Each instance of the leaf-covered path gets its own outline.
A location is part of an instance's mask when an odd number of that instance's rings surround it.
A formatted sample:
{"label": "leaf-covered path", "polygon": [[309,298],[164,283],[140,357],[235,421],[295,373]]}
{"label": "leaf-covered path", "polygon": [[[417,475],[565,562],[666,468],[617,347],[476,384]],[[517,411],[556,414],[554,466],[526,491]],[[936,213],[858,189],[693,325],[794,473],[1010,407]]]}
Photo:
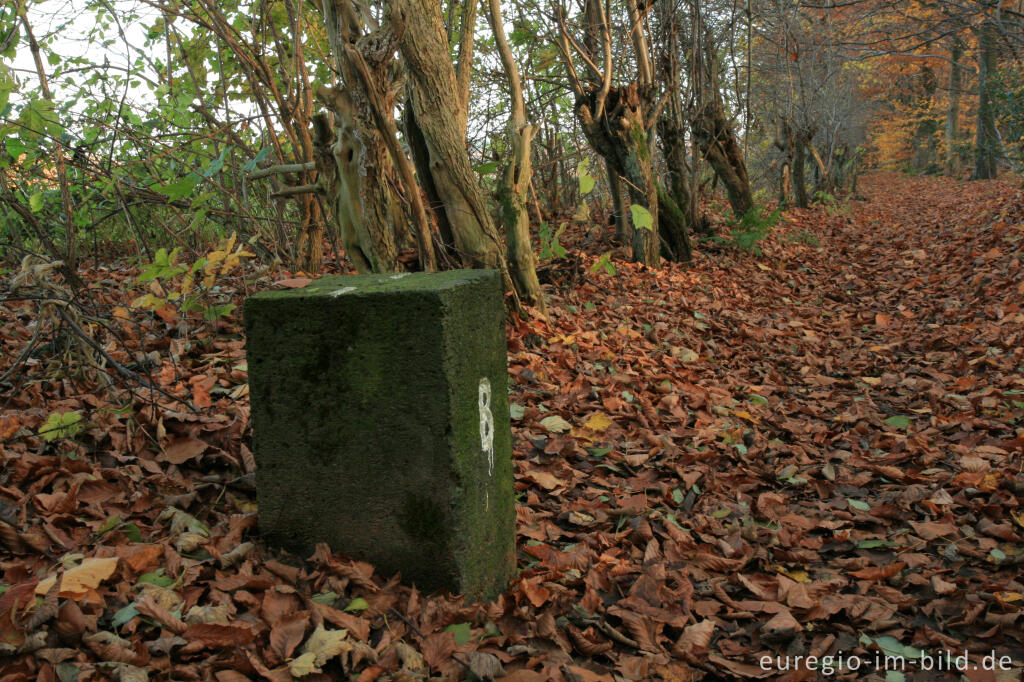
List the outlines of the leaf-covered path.
{"label": "leaf-covered path", "polygon": [[[566,420],[578,426],[566,438],[528,427],[521,435],[534,442],[519,471],[545,492],[528,491],[521,533],[541,543],[525,551],[541,561],[523,590],[536,604],[561,598],[568,565],[584,573],[569,595],[589,610],[617,618],[642,650],[672,653],[719,675],[756,676],[762,655],[784,655],[860,654],[874,662],[874,649],[913,656],[944,649],[1010,656],[1019,672],[1024,656],[1021,625],[1024,427],[1024,274],[1021,194],[1001,186],[877,174],[862,185],[869,199],[821,224],[822,213],[792,213],[781,241],[820,241],[820,247],[776,246],[765,258],[723,267],[721,254],[703,258],[695,269],[603,279],[583,295],[596,309],[557,318],[545,345],[512,358],[532,371],[519,373],[523,396],[553,396],[527,402],[569,412]],[[580,541],[568,552],[550,552],[549,545]],[[525,421],[544,423],[544,415],[528,408]],[[618,665],[644,665],[623,652]],[[593,546],[600,529],[608,544]]]}
{"label": "leaf-covered path", "polygon": [[[906,679],[942,679],[933,662],[948,650],[980,667],[991,654],[1007,671],[967,670],[970,679],[1019,679],[1024,662],[1024,309],[1024,194],[1008,183],[976,183],[878,173],[862,180],[864,200],[826,210],[791,211],[759,258],[716,246],[691,266],[649,271],[621,263],[614,277],[555,267],[554,277],[577,281],[552,298],[552,318],[509,329],[521,576],[495,605],[464,605],[460,599],[421,594],[363,564],[319,550],[312,558],[281,556],[255,541],[254,497],[243,474],[251,469],[242,342],[229,334],[153,373],[170,394],[212,397],[212,406],[197,417],[164,402],[121,415],[98,394],[70,394],[67,386],[34,383],[14,397],[2,420],[4,474],[0,484],[0,585],[0,665],[9,680],[130,677],[146,669],[152,679],[415,679],[494,675],[499,663],[510,680],[816,679],[804,656],[837,656],[823,671],[858,680],[898,672],[874,668],[886,656],[904,656]],[[57,408],[85,411],[91,426],[73,438],[48,444],[33,434]],[[4,338],[26,337],[7,315]],[[46,583],[64,567],[64,583]]]}

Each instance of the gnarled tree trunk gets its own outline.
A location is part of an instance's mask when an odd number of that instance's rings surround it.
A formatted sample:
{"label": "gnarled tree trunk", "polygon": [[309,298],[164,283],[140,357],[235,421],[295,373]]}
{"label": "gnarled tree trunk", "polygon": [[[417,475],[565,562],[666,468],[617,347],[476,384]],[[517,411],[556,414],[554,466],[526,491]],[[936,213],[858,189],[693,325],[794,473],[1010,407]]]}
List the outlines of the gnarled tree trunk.
{"label": "gnarled tree trunk", "polygon": [[698,145],[708,161],[725,187],[730,205],[736,217],[742,219],[754,206],[753,197],[741,147],[721,104],[716,98],[705,103],[703,107],[691,113],[691,128]]}
{"label": "gnarled tree trunk", "polygon": [[[393,112],[398,80],[397,66],[392,57],[395,37],[384,28],[370,34],[363,34],[363,24],[350,0],[326,0],[323,4],[324,20],[335,69],[344,82],[337,89],[321,88],[318,94],[333,112],[333,127],[322,117],[316,123],[315,159],[332,220],[336,225],[346,252],[359,272],[389,272],[398,269],[398,250],[413,246],[408,224],[415,226],[421,268],[429,270],[434,268],[433,253],[426,216],[414,190],[411,168],[398,146]],[[395,190],[401,186],[409,196],[403,203]]]}
{"label": "gnarled tree trunk", "polygon": [[532,175],[530,146],[536,127],[527,123],[525,105],[519,73],[505,35],[499,0],[489,0],[489,19],[509,86],[512,110],[509,122],[509,137],[511,150],[499,190],[502,220],[505,228],[509,267],[513,282],[521,300],[527,304],[536,306],[546,315],[546,306],[536,272],[536,261],[531,245],[527,201]]}
{"label": "gnarled tree trunk", "polygon": [[668,34],[660,62],[662,66],[662,80],[666,85],[668,102],[658,120],[657,131],[668,176],[667,188],[659,183],[659,228],[663,253],[671,260],[687,262],[692,259],[692,249],[689,236],[692,229],[691,218],[694,213],[688,184],[690,172],[686,159],[684,108],[679,87],[681,79],[681,70],[679,66],[675,9],[667,4],[662,6],[662,23]]}
{"label": "gnarled tree trunk", "polygon": [[[725,186],[730,204],[737,219],[744,217],[754,206],[753,198],[742,149],[724,108],[718,76],[717,60],[710,37],[705,36],[701,45],[695,46],[692,77],[699,95],[698,101],[690,112],[691,130],[699,148]],[[693,34],[699,36],[703,34],[698,21]]]}
{"label": "gnarled tree trunk", "polygon": [[484,267],[502,270],[508,279],[500,238],[488,212],[485,198],[470,164],[465,145],[467,109],[459,100],[455,70],[451,60],[439,3],[434,0],[391,0],[387,3],[390,24],[396,36],[408,75],[408,103],[414,115],[412,122],[421,135],[427,158],[416,159],[419,178],[429,176],[451,232],[457,257],[465,267]]}
{"label": "gnarled tree trunk", "polygon": [[602,115],[595,117],[598,89],[590,87],[577,99],[575,109],[588,142],[612,167],[626,182],[631,201],[647,209],[652,219],[652,226],[644,227],[635,224],[631,241],[633,260],[651,266],[657,266],[659,257],[657,232],[658,220],[658,191],[645,127],[643,99],[637,83],[631,83],[623,87],[609,89]]}

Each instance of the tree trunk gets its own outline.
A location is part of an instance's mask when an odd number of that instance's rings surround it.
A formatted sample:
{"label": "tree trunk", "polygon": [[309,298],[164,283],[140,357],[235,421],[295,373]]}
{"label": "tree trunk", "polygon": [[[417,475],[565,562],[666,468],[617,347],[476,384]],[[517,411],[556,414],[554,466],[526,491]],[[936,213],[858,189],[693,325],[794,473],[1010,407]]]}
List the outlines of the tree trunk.
{"label": "tree trunk", "polygon": [[686,159],[685,126],[684,108],[680,92],[681,72],[677,39],[679,28],[676,22],[676,10],[671,5],[665,4],[661,6],[661,23],[666,27],[667,39],[661,52],[661,79],[666,85],[667,104],[659,117],[657,128],[663,158],[668,176],[668,187],[658,186],[659,208],[659,228],[663,253],[671,260],[685,262],[692,260],[692,249],[689,236],[692,229],[690,218],[694,213],[688,184],[690,173]]}
{"label": "tree trunk", "polygon": [[634,222],[631,243],[633,260],[655,268],[659,263],[658,232],[658,191],[654,176],[652,160],[645,129],[641,94],[637,83],[631,83],[623,87],[610,89],[601,117],[594,118],[598,88],[589,87],[577,99],[575,109],[588,142],[627,182],[631,202],[646,209],[650,214],[652,223],[649,227],[638,225],[636,219],[638,212],[633,211]]}
{"label": "tree trunk", "polygon": [[409,76],[408,99],[427,152],[427,169],[419,168],[420,174],[430,176],[450,227],[458,256],[464,266],[505,269],[500,239],[489,214],[484,196],[470,164],[465,145],[467,111],[458,102],[456,75],[450,56],[439,4],[431,0],[389,0],[389,16]]}
{"label": "tree trunk", "polygon": [[546,306],[536,272],[536,260],[531,246],[527,198],[532,178],[531,153],[531,143],[536,127],[527,123],[525,105],[519,73],[505,35],[500,5],[500,0],[489,0],[488,16],[509,86],[512,109],[509,124],[511,154],[500,184],[499,195],[508,251],[509,268],[516,291],[523,302],[538,307],[546,316]]}
{"label": "tree trunk", "polygon": [[314,153],[328,210],[328,216],[340,237],[346,253],[359,273],[394,272],[397,266],[397,250],[391,227],[405,220],[401,208],[394,199],[381,169],[390,165],[384,144],[373,145],[372,141],[378,138],[376,132],[358,128],[354,123],[351,108],[340,104],[340,98],[348,98],[339,91],[332,107],[337,123],[332,124],[324,114],[314,119],[315,138]]}
{"label": "tree trunk", "polygon": [[[430,225],[420,198],[409,161],[399,146],[393,113],[399,80],[393,56],[396,39],[385,27],[367,35],[350,0],[331,0],[323,4],[324,20],[335,69],[344,82],[338,89],[321,88],[317,95],[327,103],[334,115],[333,130],[326,128],[327,121],[321,118],[315,124],[316,142],[314,155],[331,216],[347,253],[359,272],[393,272],[399,267],[398,251],[412,246],[413,236],[408,227],[412,224],[421,268],[428,271],[436,268]],[[405,201],[400,200],[397,187],[406,193]]]}
{"label": "tree trunk", "polygon": [[795,192],[796,206],[800,208],[808,208],[809,204],[809,199],[806,186],[805,171],[805,162],[806,152],[804,138],[800,133],[795,136],[794,153],[792,171],[792,184]]}
{"label": "tree trunk", "polygon": [[978,30],[979,53],[978,104],[975,162],[975,168],[971,179],[991,179],[997,177],[1000,148],[995,118],[995,108],[991,100],[991,89],[990,78],[994,75],[996,68],[997,32],[994,22],[989,18]]}
{"label": "tree trunk", "polygon": [[689,236],[692,228],[690,219],[692,199],[689,190],[689,169],[686,160],[686,150],[683,125],[675,115],[677,112],[670,106],[667,113],[659,117],[658,132],[669,182],[667,188],[659,186],[659,206],[661,219],[659,229],[664,248],[669,252],[668,257],[672,260],[686,262],[692,259],[692,249]]}
{"label": "tree trunk", "polygon": [[963,42],[956,36],[952,41],[951,48],[951,63],[948,95],[949,101],[945,130],[946,155],[945,170],[946,175],[956,175],[960,169],[960,162],[957,147],[959,135],[959,126],[962,80],[962,69],[959,63],[963,56]]}
{"label": "tree trunk", "polygon": [[615,223],[615,240],[624,245],[629,237],[629,227],[626,214],[625,198],[621,180],[609,161],[606,158],[604,162],[612,201],[613,216]]}
{"label": "tree trunk", "polygon": [[[754,206],[753,197],[741,147],[724,108],[718,77],[717,59],[710,36],[705,36],[702,45],[695,46],[692,79],[697,85],[700,100],[690,111],[691,128],[695,141],[725,187],[730,204],[736,217],[742,219]],[[696,35],[701,35],[698,23],[694,30]]]}
{"label": "tree trunk", "polygon": [[690,227],[690,217],[671,194],[658,184],[657,188],[659,213],[659,233],[663,253],[668,259],[678,262],[688,262],[692,260],[692,248],[689,237]]}
{"label": "tree trunk", "polygon": [[710,164],[725,187],[730,205],[736,218],[743,218],[754,206],[753,198],[741,148],[720,103],[713,100],[706,104],[691,117],[691,125],[696,140],[703,154]]}
{"label": "tree trunk", "polygon": [[773,145],[780,150],[784,156],[780,176],[780,182],[778,200],[779,206],[783,208],[788,207],[792,189],[792,171],[794,163],[795,147],[795,141],[792,127],[786,118],[780,116],[777,120],[776,134]]}

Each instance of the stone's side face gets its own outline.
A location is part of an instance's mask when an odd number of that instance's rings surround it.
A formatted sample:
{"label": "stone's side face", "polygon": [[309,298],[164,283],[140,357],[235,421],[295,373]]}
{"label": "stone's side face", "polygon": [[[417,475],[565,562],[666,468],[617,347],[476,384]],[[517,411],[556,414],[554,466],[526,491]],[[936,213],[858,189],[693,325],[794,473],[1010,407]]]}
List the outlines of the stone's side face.
{"label": "stone's side face", "polygon": [[334,550],[374,563],[383,574],[399,572],[424,590],[447,589],[479,601],[496,598],[514,574],[514,516],[503,303],[498,272],[469,270],[425,274],[325,277],[301,289],[264,292],[248,298],[244,308],[261,533],[272,543],[308,555],[317,542],[327,542]]}

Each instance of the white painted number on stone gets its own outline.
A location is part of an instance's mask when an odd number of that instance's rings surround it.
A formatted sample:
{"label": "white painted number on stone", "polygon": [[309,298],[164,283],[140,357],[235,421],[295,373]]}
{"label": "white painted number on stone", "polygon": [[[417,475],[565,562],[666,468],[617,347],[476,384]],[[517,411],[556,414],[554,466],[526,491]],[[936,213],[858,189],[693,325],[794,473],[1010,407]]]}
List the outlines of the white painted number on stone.
{"label": "white painted number on stone", "polygon": [[491,408],[491,386],[488,378],[481,378],[479,383],[478,398],[478,404],[480,419],[480,432],[481,448],[488,458],[488,475],[493,477],[494,461],[493,441],[494,433],[494,423]]}

